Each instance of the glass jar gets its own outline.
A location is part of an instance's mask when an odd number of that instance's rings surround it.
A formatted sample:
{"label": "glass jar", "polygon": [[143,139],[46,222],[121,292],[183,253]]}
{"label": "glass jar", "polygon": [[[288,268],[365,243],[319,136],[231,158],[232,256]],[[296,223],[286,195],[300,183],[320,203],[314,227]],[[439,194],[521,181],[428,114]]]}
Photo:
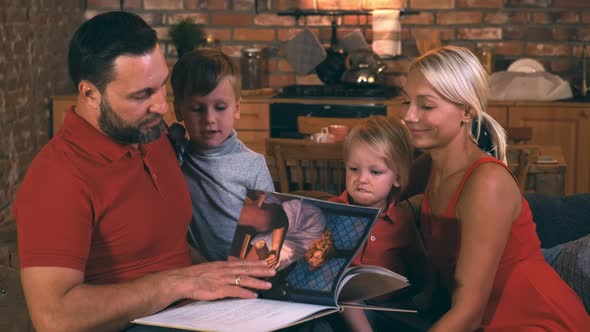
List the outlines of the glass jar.
{"label": "glass jar", "polygon": [[268,59],[263,49],[256,47],[250,47],[241,49],[241,59],[240,64],[242,80],[242,89],[260,89],[268,86]]}

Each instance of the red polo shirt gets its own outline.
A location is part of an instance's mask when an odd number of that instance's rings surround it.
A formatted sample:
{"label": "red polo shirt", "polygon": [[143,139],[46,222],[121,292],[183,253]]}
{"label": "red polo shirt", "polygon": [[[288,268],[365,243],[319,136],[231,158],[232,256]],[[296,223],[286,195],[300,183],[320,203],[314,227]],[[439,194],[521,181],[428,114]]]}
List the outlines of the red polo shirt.
{"label": "red polo shirt", "polygon": [[[406,262],[409,257],[407,257],[417,244],[417,230],[411,214],[410,213],[395,206],[395,201],[392,201],[386,209],[379,214],[378,219],[368,238],[357,255],[353,260],[352,265],[373,265],[380,266],[401,274],[406,274],[407,270]],[[347,204],[350,204],[348,193],[345,190],[340,196],[331,198],[330,201]]]}
{"label": "red polo shirt", "polygon": [[85,281],[95,283],[113,283],[134,279],[151,272],[190,265],[190,260],[186,238],[188,226],[191,219],[191,203],[189,193],[172,148],[166,135],[151,143],[142,145],[137,149],[117,143],[93,127],[74,112],[72,108],[67,115],[62,128],[39,153],[30,166],[17,195],[13,208],[18,230],[18,241],[21,267],[46,266],[74,268],[85,273]]}

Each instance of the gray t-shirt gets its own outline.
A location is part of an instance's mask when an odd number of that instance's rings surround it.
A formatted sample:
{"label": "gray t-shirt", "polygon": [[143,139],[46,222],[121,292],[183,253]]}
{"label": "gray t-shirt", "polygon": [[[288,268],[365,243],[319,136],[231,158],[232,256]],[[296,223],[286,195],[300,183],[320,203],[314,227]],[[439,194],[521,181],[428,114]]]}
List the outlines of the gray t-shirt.
{"label": "gray t-shirt", "polygon": [[255,189],[274,192],[274,186],[264,156],[249,149],[237,138],[237,134],[234,130],[230,136],[221,146],[210,149],[202,149],[189,142],[184,155],[184,160],[181,167],[190,191],[193,208],[193,217],[189,229],[190,237],[192,244],[199,248],[208,260],[226,260],[228,255],[247,189]]}

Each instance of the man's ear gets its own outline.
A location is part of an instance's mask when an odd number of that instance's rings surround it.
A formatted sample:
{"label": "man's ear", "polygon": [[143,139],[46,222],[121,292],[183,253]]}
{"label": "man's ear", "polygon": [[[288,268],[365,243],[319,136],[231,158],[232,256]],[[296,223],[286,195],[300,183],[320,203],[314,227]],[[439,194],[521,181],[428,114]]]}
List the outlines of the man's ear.
{"label": "man's ear", "polygon": [[179,101],[174,100],[174,111],[176,118],[176,119],[178,122],[182,122],[183,120],[183,118],[181,110],[181,104],[183,104]]}
{"label": "man's ear", "polygon": [[95,85],[86,80],[82,80],[78,85],[79,96],[81,100],[87,104],[91,109],[99,109],[102,97],[102,95],[98,89]]}

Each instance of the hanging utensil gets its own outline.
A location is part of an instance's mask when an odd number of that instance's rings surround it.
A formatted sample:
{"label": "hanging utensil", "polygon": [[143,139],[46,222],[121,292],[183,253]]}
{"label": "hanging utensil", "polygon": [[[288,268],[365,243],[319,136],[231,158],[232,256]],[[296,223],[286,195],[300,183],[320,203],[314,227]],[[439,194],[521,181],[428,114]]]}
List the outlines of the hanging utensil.
{"label": "hanging utensil", "polygon": [[326,59],[315,68],[316,73],[321,81],[327,84],[332,84],[339,83],[341,77],[345,70],[345,62],[346,54],[342,50],[337,48],[337,19],[334,17],[332,21],[331,30],[331,40],[330,47],[325,50],[327,54]]}

